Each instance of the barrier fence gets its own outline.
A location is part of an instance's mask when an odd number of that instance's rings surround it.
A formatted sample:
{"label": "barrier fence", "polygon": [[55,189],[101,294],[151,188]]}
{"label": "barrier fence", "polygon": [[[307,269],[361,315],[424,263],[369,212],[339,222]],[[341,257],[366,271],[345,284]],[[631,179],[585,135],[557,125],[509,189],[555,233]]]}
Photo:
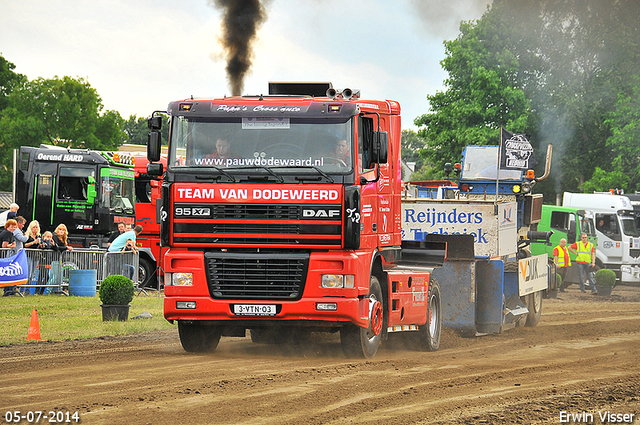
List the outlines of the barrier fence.
{"label": "barrier fence", "polygon": [[[80,249],[75,247],[73,251],[57,252],[52,250],[30,249],[24,249],[27,256],[29,270],[27,283],[16,287],[20,293],[42,294],[57,293],[68,294],[70,275],[71,270],[96,270],[98,288],[106,276],[117,274],[128,277],[138,286],[139,254],[130,251],[120,252],[111,252],[101,249]],[[0,248],[0,258],[5,258],[16,254],[14,249]]]}

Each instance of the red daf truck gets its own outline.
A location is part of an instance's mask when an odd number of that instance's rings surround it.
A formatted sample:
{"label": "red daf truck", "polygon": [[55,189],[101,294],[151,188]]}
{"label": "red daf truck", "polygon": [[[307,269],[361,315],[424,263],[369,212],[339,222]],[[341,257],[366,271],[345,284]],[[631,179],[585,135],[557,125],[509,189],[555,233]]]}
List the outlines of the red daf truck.
{"label": "red daf truck", "polygon": [[[159,162],[161,117],[154,113],[149,121],[148,176],[163,176],[161,206],[158,211],[161,222],[161,243],[169,248],[164,258],[165,286],[164,318],[177,322],[181,343],[187,352],[215,350],[221,336],[244,336],[248,329],[255,342],[274,332],[282,334],[301,330],[339,332],[344,353],[349,356],[372,357],[389,332],[410,331],[421,349],[433,350],[439,348],[441,324],[440,293],[437,283],[430,277],[429,258],[445,255],[445,243],[433,242],[435,255],[410,256],[413,251],[402,247],[401,232],[400,106],[396,101],[360,100],[357,92],[347,89],[337,92],[329,84],[270,84],[270,95],[181,100],[169,104],[167,112],[171,123],[167,169]],[[403,252],[406,262],[419,265],[410,268],[402,263]],[[424,248],[430,243],[424,241],[414,244]]]}
{"label": "red daf truck", "polygon": [[[503,182],[474,181],[474,191],[486,186],[479,198],[450,185],[455,199],[413,199],[403,192],[400,163],[401,108],[396,101],[360,100],[358,93],[348,89],[338,92],[329,85],[271,83],[269,95],[180,100],[169,104],[170,129],[167,168],[159,162],[161,117],[154,113],[149,121],[148,176],[163,176],[161,205],[158,210],[161,244],[169,248],[164,258],[165,290],[164,315],[170,321],[177,321],[181,343],[188,352],[215,350],[221,336],[245,336],[248,329],[254,342],[266,342],[272,337],[307,331],[338,332],[346,356],[371,357],[391,332],[405,332],[419,349],[436,350],[439,346],[442,323],[477,336],[520,326],[535,326],[540,318],[542,297],[552,286],[552,274],[543,258],[531,257],[527,247],[535,234],[542,198],[529,192],[533,182],[519,170]],[[483,163],[486,153],[497,160],[497,147],[481,148],[465,154],[465,169]],[[493,194],[499,185],[501,198],[498,202]],[[447,301],[442,303],[439,281],[442,286]]]}

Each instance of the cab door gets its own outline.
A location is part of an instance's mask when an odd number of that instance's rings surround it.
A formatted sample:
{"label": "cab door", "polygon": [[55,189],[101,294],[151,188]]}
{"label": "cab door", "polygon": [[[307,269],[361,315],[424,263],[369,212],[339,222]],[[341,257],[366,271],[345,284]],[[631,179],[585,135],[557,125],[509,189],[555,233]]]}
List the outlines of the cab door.
{"label": "cab door", "polygon": [[604,214],[598,213],[596,216],[596,228],[598,236],[598,249],[607,257],[608,261],[616,262],[621,260],[623,255],[622,236],[618,218],[616,214]]}
{"label": "cab door", "polygon": [[32,206],[33,218],[38,221],[42,229],[52,230],[54,228],[53,213],[53,197],[56,180],[56,176],[51,174],[39,174],[34,176],[35,184],[35,193]]}

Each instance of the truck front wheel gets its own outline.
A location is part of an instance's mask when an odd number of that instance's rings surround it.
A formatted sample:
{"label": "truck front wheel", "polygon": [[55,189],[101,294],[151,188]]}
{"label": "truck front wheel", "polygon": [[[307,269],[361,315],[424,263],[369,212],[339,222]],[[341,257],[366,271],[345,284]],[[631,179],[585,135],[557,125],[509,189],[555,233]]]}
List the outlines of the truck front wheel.
{"label": "truck front wheel", "polygon": [[381,329],[384,309],[382,293],[379,281],[376,276],[371,276],[370,282],[369,299],[370,320],[367,328],[361,328],[354,325],[349,325],[341,329],[340,333],[341,345],[344,353],[346,357],[372,358],[376,353],[381,341]]}
{"label": "truck front wheel", "polygon": [[197,353],[200,352],[211,352],[216,349],[222,333],[222,329],[218,326],[207,326],[202,324],[178,321],[178,330],[181,343],[185,351]]}

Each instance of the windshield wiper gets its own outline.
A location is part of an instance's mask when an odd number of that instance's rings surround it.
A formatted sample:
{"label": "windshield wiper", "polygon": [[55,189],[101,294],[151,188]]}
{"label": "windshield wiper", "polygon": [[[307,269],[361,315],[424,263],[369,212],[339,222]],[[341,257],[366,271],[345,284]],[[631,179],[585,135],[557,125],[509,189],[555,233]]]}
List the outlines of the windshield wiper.
{"label": "windshield wiper", "polygon": [[[334,179],[329,175],[324,172],[319,168],[315,166],[298,166],[294,168],[310,168],[315,170],[316,171],[328,180],[329,180],[330,183],[334,183]],[[308,180],[303,177],[301,177],[295,176],[296,180],[301,180],[299,181]]]}
{"label": "windshield wiper", "polygon": [[284,183],[284,178],[281,176],[272,171],[271,168],[264,166],[259,166],[253,165],[255,166],[236,167],[232,168],[235,170],[252,169],[263,169],[269,173],[271,175],[276,178],[279,183]]}
{"label": "windshield wiper", "polygon": [[[231,174],[227,172],[221,168],[214,166],[208,166],[208,168],[212,168],[219,172],[221,174],[225,176],[234,183],[236,182],[236,178]],[[209,178],[214,178],[211,176],[203,176],[197,175],[196,178],[202,178],[200,179]]]}

